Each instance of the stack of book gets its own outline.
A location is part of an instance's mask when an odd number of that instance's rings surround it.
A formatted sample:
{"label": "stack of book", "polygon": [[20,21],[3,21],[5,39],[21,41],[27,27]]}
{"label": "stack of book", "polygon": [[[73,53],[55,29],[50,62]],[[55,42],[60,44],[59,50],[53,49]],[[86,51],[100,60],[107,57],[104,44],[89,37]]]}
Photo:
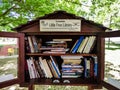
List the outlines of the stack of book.
{"label": "stack of book", "polygon": [[66,41],[56,41],[52,40],[54,41],[47,41],[45,42],[45,46],[43,46],[39,49],[44,53],[52,53],[65,54],[69,49],[68,50]]}
{"label": "stack of book", "polygon": [[65,64],[67,65],[62,65],[62,78],[77,78],[82,76],[83,70],[83,66],[79,65],[71,65],[73,64],[69,65]]}
{"label": "stack of book", "polygon": [[62,60],[63,58],[62,71],[62,78],[77,78],[82,76],[83,72],[84,69],[82,65],[80,65],[82,60],[81,61],[82,56],[61,56]]}
{"label": "stack of book", "polygon": [[34,36],[27,36],[25,41],[26,47],[26,51],[32,53],[42,52],[43,53],[53,53],[64,54],[68,51],[70,50],[67,48],[67,41],[72,41],[72,39],[54,39],[50,41],[48,41],[42,42],[42,39],[39,39],[39,40]]}

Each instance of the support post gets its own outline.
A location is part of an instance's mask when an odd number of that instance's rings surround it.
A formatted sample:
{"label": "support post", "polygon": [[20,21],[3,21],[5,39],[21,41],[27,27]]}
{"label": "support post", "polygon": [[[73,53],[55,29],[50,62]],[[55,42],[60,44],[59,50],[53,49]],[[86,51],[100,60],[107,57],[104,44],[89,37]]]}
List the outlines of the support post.
{"label": "support post", "polygon": [[32,84],[30,84],[28,88],[28,90],[34,90],[34,85]]}

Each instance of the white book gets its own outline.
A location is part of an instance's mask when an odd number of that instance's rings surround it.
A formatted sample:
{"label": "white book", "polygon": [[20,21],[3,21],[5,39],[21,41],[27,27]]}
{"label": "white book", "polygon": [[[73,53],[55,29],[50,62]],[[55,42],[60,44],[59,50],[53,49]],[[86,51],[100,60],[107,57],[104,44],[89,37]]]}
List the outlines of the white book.
{"label": "white book", "polygon": [[84,38],[81,43],[79,47],[78,48],[77,52],[79,52],[85,40],[85,38]]}
{"label": "white book", "polygon": [[43,60],[43,62],[45,66],[44,66],[47,72],[48,76],[48,78],[52,78],[53,77],[49,67],[47,61],[45,60],[47,59]]}
{"label": "white book", "polygon": [[83,56],[73,55],[75,56],[71,55],[72,56],[65,55],[61,55],[61,58],[64,60],[68,59],[66,60],[70,59],[68,60],[73,59],[78,59],[83,58]]}
{"label": "white book", "polygon": [[96,37],[95,36],[91,36],[93,37],[90,39],[92,39],[89,46],[87,50],[87,53],[90,53],[90,51],[95,41]]}
{"label": "white book", "polygon": [[90,47],[93,37],[94,36],[90,36],[90,39],[88,43],[86,48],[85,53],[88,53]]}
{"label": "white book", "polygon": [[27,63],[29,72],[30,78],[31,79],[35,78],[32,66],[31,67],[30,59],[27,59]]}
{"label": "white book", "polygon": [[31,53],[34,53],[34,49],[31,38],[32,37],[28,36],[28,41],[30,48]]}
{"label": "white book", "polygon": [[41,57],[39,57],[40,65],[43,70],[45,74],[45,77],[48,78],[49,76],[45,68],[45,66]]}
{"label": "white book", "polygon": [[89,36],[89,38],[85,47],[83,51],[83,53],[86,53],[87,49],[89,46],[91,40],[91,36]]}
{"label": "white book", "polygon": [[34,58],[30,57],[30,62],[33,72],[34,78],[39,78],[37,76],[37,72],[34,64],[33,59]]}
{"label": "white book", "polygon": [[83,42],[83,43],[79,49],[78,52],[81,53],[82,53],[86,45],[89,38],[87,37],[86,37]]}
{"label": "white book", "polygon": [[30,59],[32,66],[33,64],[32,68],[33,66],[33,70],[34,72],[35,78],[39,78],[40,76],[37,70],[36,69],[33,57],[31,57],[31,61]]}

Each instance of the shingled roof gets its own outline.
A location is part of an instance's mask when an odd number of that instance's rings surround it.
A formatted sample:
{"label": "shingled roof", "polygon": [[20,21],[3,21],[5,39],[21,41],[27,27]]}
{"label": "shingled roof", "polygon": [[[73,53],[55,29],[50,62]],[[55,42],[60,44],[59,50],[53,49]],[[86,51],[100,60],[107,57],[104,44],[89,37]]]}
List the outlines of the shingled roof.
{"label": "shingled roof", "polygon": [[74,15],[76,14],[66,13],[68,12],[64,11],[59,10],[61,11],[56,11],[52,13],[46,14],[47,15],[34,19],[36,20],[29,21],[25,24],[20,25],[17,27],[12,29],[15,30],[20,31],[23,27],[27,27],[32,24],[39,23],[39,20],[44,19],[79,19],[85,22],[96,26],[104,30],[108,29],[109,30],[111,29],[104,26],[101,24],[95,23],[95,22],[90,20],[86,20],[85,18],[78,16]]}

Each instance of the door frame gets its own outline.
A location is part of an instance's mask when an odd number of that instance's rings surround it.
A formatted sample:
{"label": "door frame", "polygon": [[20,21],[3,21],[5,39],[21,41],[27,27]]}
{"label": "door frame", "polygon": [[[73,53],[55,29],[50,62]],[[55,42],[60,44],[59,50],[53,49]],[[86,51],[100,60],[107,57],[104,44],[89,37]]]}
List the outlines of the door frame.
{"label": "door frame", "polygon": [[17,73],[17,78],[11,80],[0,82],[0,88],[3,88],[11,85],[18,84],[24,81],[24,72],[23,74],[24,69],[23,71],[24,65],[24,57],[25,59],[24,55],[24,51],[25,53],[24,48],[24,34],[23,33],[9,32],[0,32],[0,37],[16,38],[18,38],[18,42],[19,40],[18,44],[19,48],[19,52],[18,53],[19,57],[17,61],[17,70],[18,68]]}

